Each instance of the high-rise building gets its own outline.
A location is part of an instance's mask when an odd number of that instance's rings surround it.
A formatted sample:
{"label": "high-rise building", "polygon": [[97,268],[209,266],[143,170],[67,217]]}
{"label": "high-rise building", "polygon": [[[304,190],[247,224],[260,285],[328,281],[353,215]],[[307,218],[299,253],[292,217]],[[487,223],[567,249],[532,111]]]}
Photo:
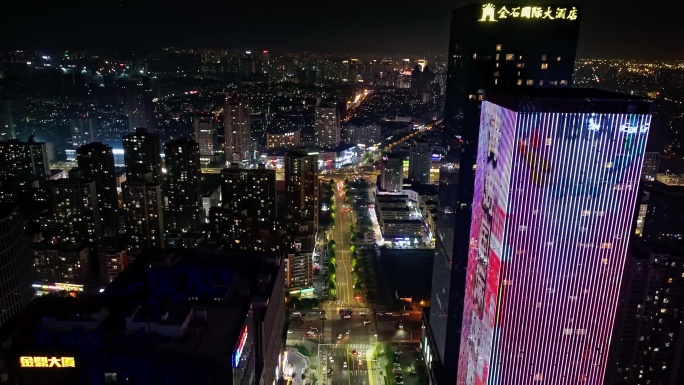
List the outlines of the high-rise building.
{"label": "high-rise building", "polygon": [[682,327],[682,315],[684,311],[684,244],[671,242],[647,244],[635,241],[630,247],[623,277],[619,311],[610,350],[609,367],[605,385],[614,385],[679,384],[684,383],[684,371],[682,365],[684,361],[684,331]]}
{"label": "high-rise building", "polygon": [[452,16],[448,60],[440,181],[431,305],[426,324],[426,329],[434,363],[430,368],[431,376],[447,384],[454,384],[459,345],[449,341],[459,341],[468,250],[470,242],[469,236],[481,100],[485,97],[484,88],[503,86],[526,87],[565,87],[571,85],[579,30],[580,7],[541,5],[533,8],[521,5],[472,4],[453,11]]}
{"label": "high-rise building", "polygon": [[244,160],[249,159],[251,146],[250,115],[251,111],[248,103],[244,101],[227,100],[224,109],[224,132],[226,160],[230,162],[240,162]]}
{"label": "high-rise building", "polygon": [[372,124],[357,126],[352,125],[346,126],[344,130],[345,142],[351,144],[362,144],[368,147],[381,144],[382,136],[381,128],[378,124]]}
{"label": "high-rise building", "polygon": [[0,282],[0,301],[3,305],[3,311],[0,315],[0,325],[4,324],[26,306],[33,297],[31,277],[31,260],[27,257],[26,240],[24,233],[24,222],[18,204],[0,204],[0,265],[6,277]]}
{"label": "high-rise building", "polygon": [[178,139],[165,144],[165,161],[167,172],[167,188],[168,208],[166,222],[167,228],[171,231],[182,233],[198,230],[203,218],[202,201],[200,185],[201,180],[200,169],[200,149],[197,142],[189,139]]}
{"label": "high-rise building", "polygon": [[210,162],[214,155],[215,148],[214,147],[214,139],[213,118],[210,116],[198,116],[193,118],[194,136],[195,140],[199,146],[200,158],[204,164]]}
{"label": "high-rise building", "polygon": [[144,128],[138,127],[135,133],[130,133],[123,137],[124,163],[126,167],[127,181],[132,182],[142,182],[161,183],[162,179],[161,171],[162,167],[160,141],[157,134],[151,133]]}
{"label": "high-rise building", "polygon": [[429,144],[425,141],[416,141],[410,146],[409,153],[409,179],[415,182],[423,184],[429,184],[430,182],[431,154],[432,155]]}
{"label": "high-rise building", "polygon": [[648,240],[684,240],[684,175],[657,174],[653,183],[644,182],[648,189],[647,193],[646,212],[642,219],[643,221],[643,231],[641,236]]}
{"label": "high-rise building", "polygon": [[286,274],[285,279],[285,287],[288,289],[296,288],[297,289],[307,289],[313,286],[313,262],[311,253],[301,253],[294,250],[286,254],[287,256],[284,261],[286,265],[285,270]]}
{"label": "high-rise building", "polygon": [[222,185],[221,189],[222,207],[234,213],[242,213],[260,227],[272,226],[276,217],[276,201],[275,170],[266,169],[262,163],[257,169],[240,169],[238,164],[233,163],[230,167],[222,170]]}
{"label": "high-rise building", "polygon": [[135,76],[126,78],[123,82],[123,87],[125,88],[126,102],[126,113],[128,117],[129,129],[131,133],[136,132],[138,128],[143,127],[147,129],[147,132],[152,133],[156,131],[152,89],[152,84],[149,77]]}
{"label": "high-rise building", "polygon": [[298,130],[278,133],[267,132],[266,137],[267,148],[291,148],[300,146],[301,142],[301,132]]}
{"label": "high-rise building", "polygon": [[116,173],[113,151],[111,147],[102,143],[96,142],[79,147],[76,151],[78,167],[81,177],[94,181],[97,192],[98,207],[101,226],[99,233],[103,236],[114,236],[118,234],[119,224],[118,214],[119,205],[117,188]]}
{"label": "high-rise building", "polygon": [[16,139],[16,124],[17,116],[16,116],[18,101],[17,99],[0,95],[0,141],[3,141],[12,139]]}
{"label": "high-rise building", "polygon": [[126,228],[126,233],[128,240],[127,245],[129,251],[138,252],[144,249],[161,248],[165,247],[164,207],[161,184],[157,183],[127,181],[122,185],[122,190]]}
{"label": "high-rise building", "polygon": [[318,105],[315,109],[315,118],[314,125],[316,141],[316,145],[320,147],[333,148],[340,144],[341,138],[341,132],[339,112],[336,106],[323,107]]}
{"label": "high-rise building", "polygon": [[651,113],[649,100],[595,90],[575,89],[519,89],[508,92],[488,90],[482,108],[469,239],[468,259],[460,341],[446,341],[460,346],[456,383],[465,385],[498,382],[504,384],[526,384],[535,379],[550,384],[567,384],[569,379],[580,379],[583,384],[601,385],[604,381],[610,341],[616,314],[618,297],[635,207]]}
{"label": "high-rise building", "polygon": [[391,155],[381,161],[381,171],[380,188],[387,192],[399,192],[402,190],[403,180],[403,162],[401,158]]}
{"label": "high-rise building", "polygon": [[53,207],[53,218],[59,241],[63,243],[88,244],[93,244],[100,238],[102,227],[99,209],[96,182],[89,179],[69,179],[50,180],[49,185],[51,192]]}
{"label": "high-rise building", "polygon": [[90,143],[95,142],[96,132],[95,134],[96,126],[95,119],[86,117],[83,117],[75,119],[71,119],[70,124],[72,144],[75,149],[81,146],[86,145]]}
{"label": "high-rise building", "polygon": [[72,244],[68,245],[33,244],[28,247],[29,258],[33,266],[34,278],[35,282],[52,286],[58,286],[56,284],[83,285],[89,282],[92,275],[89,260],[90,249],[88,246]]}
{"label": "high-rise building", "polygon": [[288,214],[299,224],[312,223],[314,229],[318,229],[318,204],[319,196],[318,192],[319,182],[318,178],[317,155],[308,155],[306,151],[302,150],[296,150],[290,151],[285,155],[285,178]]}
{"label": "high-rise building", "polygon": [[6,176],[21,179],[25,181],[43,180],[50,175],[46,144],[43,142],[37,142],[31,137],[28,141],[22,142],[14,139],[5,141],[0,141],[0,164],[4,165],[0,169],[0,176]]}

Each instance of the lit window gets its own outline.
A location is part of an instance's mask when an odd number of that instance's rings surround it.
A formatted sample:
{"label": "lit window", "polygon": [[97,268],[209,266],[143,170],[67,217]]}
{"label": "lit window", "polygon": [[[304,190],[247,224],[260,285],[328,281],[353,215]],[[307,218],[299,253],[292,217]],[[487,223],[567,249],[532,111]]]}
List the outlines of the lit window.
{"label": "lit window", "polygon": [[540,86],[543,86],[544,84],[544,80],[540,80],[539,83]]}
{"label": "lit window", "polygon": [[561,57],[559,55],[556,59],[556,61],[559,61],[557,62],[561,61]]}
{"label": "lit window", "polygon": [[544,70],[548,68],[548,63],[542,63],[541,65],[541,69]]}
{"label": "lit window", "polygon": [[484,96],[482,95],[478,95],[478,100],[482,101]]}
{"label": "lit window", "polygon": [[612,247],[612,243],[602,243],[600,248],[603,249],[611,249]]}
{"label": "lit window", "polygon": [[541,58],[542,61],[546,61],[547,59],[547,55],[542,55]]}
{"label": "lit window", "polygon": [[496,47],[496,51],[500,51],[502,50],[502,46],[501,44],[497,44]]}
{"label": "lit window", "polygon": [[530,79],[526,81],[526,85],[530,86],[534,85],[534,80]]}
{"label": "lit window", "polygon": [[497,68],[499,68],[500,63],[497,62],[495,66]]}
{"label": "lit window", "polygon": [[494,71],[494,77],[498,77],[500,76],[500,72],[498,71]]}
{"label": "lit window", "polygon": [[472,56],[472,59],[477,59],[477,55],[475,52]]}
{"label": "lit window", "polygon": [[568,84],[567,81],[568,80],[561,80],[560,83],[560,85],[566,85]]}
{"label": "lit window", "polygon": [[590,210],[583,210],[582,212],[582,216],[589,216],[590,214]]}
{"label": "lit window", "polygon": [[524,63],[517,63],[516,66],[516,68],[524,68]]}
{"label": "lit window", "polygon": [[518,79],[517,81],[517,85],[522,85],[522,79]]}
{"label": "lit window", "polygon": [[519,57],[519,60],[523,60],[521,59],[523,58],[521,54]]}
{"label": "lit window", "polygon": [[472,94],[468,96],[468,99],[473,100],[477,99],[476,98],[476,95]]}
{"label": "lit window", "polygon": [[515,60],[514,59],[514,54],[507,54],[506,56],[506,60],[509,61]]}
{"label": "lit window", "polygon": [[550,81],[550,85],[556,86],[558,83],[557,81]]}
{"label": "lit window", "polygon": [[495,59],[495,60],[499,60],[500,59],[500,55],[498,54],[496,54]]}
{"label": "lit window", "polygon": [[494,83],[495,85],[498,84],[498,79],[494,79]]}

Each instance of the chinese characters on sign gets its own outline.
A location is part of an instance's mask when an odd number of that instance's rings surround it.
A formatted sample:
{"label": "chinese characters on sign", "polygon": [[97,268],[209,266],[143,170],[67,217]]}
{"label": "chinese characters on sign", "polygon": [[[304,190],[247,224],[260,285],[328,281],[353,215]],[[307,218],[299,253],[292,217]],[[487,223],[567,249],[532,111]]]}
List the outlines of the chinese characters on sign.
{"label": "chinese characters on sign", "polygon": [[39,356],[35,357],[29,356],[20,356],[20,367],[40,368],[57,367],[62,368],[75,367],[75,357],[45,357]]}
{"label": "chinese characters on sign", "polygon": [[547,6],[546,8],[542,7],[527,6],[523,7],[510,7],[510,9],[505,6],[496,7],[495,5],[490,3],[482,6],[482,16],[479,21],[497,22],[501,19],[514,18],[540,19],[557,20],[568,20],[573,21],[578,19],[578,11],[576,7],[566,8],[568,7],[557,7]]}

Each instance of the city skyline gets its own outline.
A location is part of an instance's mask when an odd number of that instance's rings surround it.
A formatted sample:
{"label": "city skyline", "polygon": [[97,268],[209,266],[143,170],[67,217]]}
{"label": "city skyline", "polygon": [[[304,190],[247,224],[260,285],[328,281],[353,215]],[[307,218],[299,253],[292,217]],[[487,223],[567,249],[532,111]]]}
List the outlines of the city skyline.
{"label": "city skyline", "polygon": [[[406,1],[392,3],[392,7],[403,11],[397,12],[382,2],[362,2],[355,0],[343,3],[314,6],[300,2],[231,3],[202,0],[180,5],[153,0],[144,3],[122,0],[115,6],[76,0],[68,0],[60,3],[44,2],[40,7],[34,3],[6,2],[0,6],[0,47],[6,49],[90,49],[98,47],[106,50],[136,52],[171,46],[190,48],[226,47],[238,49],[308,51],[339,53],[384,53],[411,54],[446,53],[448,44],[449,17],[450,11],[474,1],[427,0],[417,4]],[[578,58],[614,58],[671,60],[684,58],[684,52],[673,49],[665,36],[684,36],[684,25],[677,22],[678,12],[644,4],[628,6],[616,0],[583,3],[583,15]],[[205,22],[204,14],[208,11],[216,15],[228,15],[230,23]],[[543,3],[554,6],[568,3],[554,0]],[[514,2],[492,1],[496,4],[518,4]],[[613,44],[614,41],[629,41],[629,44]],[[331,18],[342,22],[330,24]]]}

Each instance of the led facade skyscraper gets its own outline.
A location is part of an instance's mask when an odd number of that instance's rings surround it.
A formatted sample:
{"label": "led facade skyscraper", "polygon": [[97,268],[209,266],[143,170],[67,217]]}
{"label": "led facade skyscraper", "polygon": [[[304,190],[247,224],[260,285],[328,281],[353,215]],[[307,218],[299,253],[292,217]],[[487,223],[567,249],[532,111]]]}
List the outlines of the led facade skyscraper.
{"label": "led facade skyscraper", "polygon": [[457,385],[497,384],[516,385],[539,381],[553,385],[576,384],[603,385],[609,347],[636,200],[647,135],[650,125],[650,101],[601,91],[577,89],[519,89],[510,93],[489,90],[482,108],[472,212]]}
{"label": "led facade skyscraper", "polygon": [[461,310],[463,305],[470,225],[481,100],[486,97],[485,88],[509,86],[522,88],[537,87],[565,88],[571,85],[580,24],[581,10],[579,6],[562,6],[540,5],[536,7],[508,4],[472,4],[453,11],[450,35],[444,116],[443,145],[441,164],[432,291],[430,309],[426,314],[427,343],[431,346],[432,358],[428,365],[433,381],[452,385],[455,380],[459,348],[458,343],[461,331]]}

